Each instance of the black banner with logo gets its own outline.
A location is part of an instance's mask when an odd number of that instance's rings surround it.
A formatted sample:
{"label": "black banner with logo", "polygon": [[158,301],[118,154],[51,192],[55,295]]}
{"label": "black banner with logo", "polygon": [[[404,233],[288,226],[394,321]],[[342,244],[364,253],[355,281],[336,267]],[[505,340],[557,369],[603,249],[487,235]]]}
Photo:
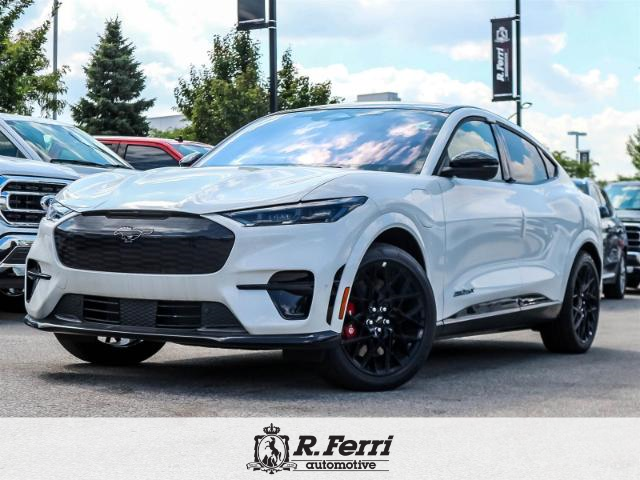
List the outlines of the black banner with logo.
{"label": "black banner with logo", "polygon": [[514,100],[513,86],[514,82],[513,63],[513,18],[491,19],[492,39],[492,63],[493,85],[493,101],[501,101]]}
{"label": "black banner with logo", "polygon": [[246,30],[262,28],[266,28],[266,13],[265,0],[238,0],[238,30]]}

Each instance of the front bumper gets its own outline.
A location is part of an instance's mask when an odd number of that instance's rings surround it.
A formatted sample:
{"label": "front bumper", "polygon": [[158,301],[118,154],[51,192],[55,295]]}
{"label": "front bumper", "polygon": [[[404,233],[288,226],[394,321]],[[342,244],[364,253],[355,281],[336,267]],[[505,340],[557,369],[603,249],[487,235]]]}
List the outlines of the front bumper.
{"label": "front bumper", "polygon": [[[244,227],[225,217],[213,216],[209,218],[233,231],[235,242],[226,263],[219,271],[210,274],[176,275],[119,273],[71,269],[61,263],[57,254],[54,237],[55,223],[43,219],[37,239],[31,249],[28,261],[35,261],[46,278],[39,281],[27,303],[27,325],[47,331],[93,335],[108,333],[134,338],[151,338],[164,341],[222,347],[267,348],[324,343],[340,332],[341,324],[337,318],[341,293],[354,280],[343,274],[337,288],[333,285],[337,272],[350,262],[359,262],[358,254],[353,254],[354,245],[358,242],[362,228],[370,223],[375,207],[364,204],[336,223],[262,227]],[[120,299],[189,302],[216,302],[226,306],[246,332],[238,335],[201,329],[171,332],[164,328],[143,330],[129,325],[99,325],[91,321],[68,322],[64,317],[55,315],[56,309],[65,295],[91,296]],[[314,283],[311,304],[306,318],[284,318],[266,289],[245,288],[247,286],[266,285],[276,273],[284,271],[307,271],[313,273]]]}
{"label": "front bumper", "polygon": [[89,326],[85,324],[68,321],[52,316],[38,321],[27,315],[24,324],[43,331],[66,334],[75,334],[91,336],[103,336],[122,337],[160,342],[170,342],[187,345],[209,347],[252,349],[261,350],[291,348],[323,348],[331,345],[339,340],[339,334],[329,330],[315,333],[303,334],[262,335],[240,334],[232,334],[204,329],[192,330],[187,332],[176,329],[163,329],[136,327],[129,326],[125,328],[115,325],[103,325],[93,324]]}

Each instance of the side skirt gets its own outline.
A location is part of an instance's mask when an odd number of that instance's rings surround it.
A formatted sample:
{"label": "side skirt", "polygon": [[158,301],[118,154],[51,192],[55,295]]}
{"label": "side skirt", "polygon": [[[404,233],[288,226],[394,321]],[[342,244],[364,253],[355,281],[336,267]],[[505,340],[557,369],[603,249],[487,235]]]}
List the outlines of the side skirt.
{"label": "side skirt", "polygon": [[485,334],[518,330],[530,329],[557,318],[562,308],[562,302],[546,302],[542,304],[516,307],[488,313],[463,316],[456,316],[445,319],[444,323],[439,325],[436,330],[436,338],[441,339],[473,335]]}

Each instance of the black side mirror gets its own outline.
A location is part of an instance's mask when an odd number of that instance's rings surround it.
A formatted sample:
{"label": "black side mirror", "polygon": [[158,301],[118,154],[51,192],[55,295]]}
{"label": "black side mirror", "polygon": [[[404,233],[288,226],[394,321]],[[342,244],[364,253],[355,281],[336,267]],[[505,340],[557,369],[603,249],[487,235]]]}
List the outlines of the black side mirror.
{"label": "black side mirror", "polygon": [[489,180],[495,177],[498,172],[499,166],[499,160],[495,157],[482,151],[465,151],[451,159],[448,166],[442,169],[441,175],[449,178],[454,177],[484,180]]}
{"label": "black side mirror", "polygon": [[187,155],[182,158],[179,162],[179,166],[182,167],[190,167],[198,160],[203,156],[203,154],[199,152],[194,152],[192,153]]}
{"label": "black side mirror", "polygon": [[599,208],[601,218],[607,218],[612,216],[612,213],[606,205],[600,205]]}

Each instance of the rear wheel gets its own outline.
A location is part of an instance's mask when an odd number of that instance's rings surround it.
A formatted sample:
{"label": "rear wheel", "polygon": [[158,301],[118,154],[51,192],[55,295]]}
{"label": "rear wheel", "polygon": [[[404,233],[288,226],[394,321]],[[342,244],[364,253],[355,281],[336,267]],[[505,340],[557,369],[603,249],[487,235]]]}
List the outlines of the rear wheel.
{"label": "rear wheel", "polygon": [[423,364],[429,354],[434,338],[436,313],[433,294],[423,269],[417,261],[406,252],[394,246],[376,243],[366,254],[355,277],[346,314],[340,343],[326,352],[323,367],[324,375],[330,380],[346,388],[357,390],[384,390],[396,388],[411,379]]}
{"label": "rear wheel", "polygon": [[79,359],[94,364],[110,366],[124,366],[137,364],[151,357],[163,347],[164,342],[152,342],[144,340],[138,340],[115,337],[97,337],[63,334],[56,334],[56,338],[67,351]]}
{"label": "rear wheel", "polygon": [[592,257],[585,252],[581,252],[575,260],[569,279],[561,312],[557,319],[544,326],[541,330],[542,339],[546,348],[552,352],[565,353],[582,353],[587,352],[594,340],[598,324],[600,304],[600,283],[597,267]]}
{"label": "rear wheel", "polygon": [[626,265],[624,253],[623,253],[617,268],[616,276],[614,282],[610,284],[605,284],[603,287],[603,292],[606,298],[613,299],[623,299],[625,294],[626,286]]}

